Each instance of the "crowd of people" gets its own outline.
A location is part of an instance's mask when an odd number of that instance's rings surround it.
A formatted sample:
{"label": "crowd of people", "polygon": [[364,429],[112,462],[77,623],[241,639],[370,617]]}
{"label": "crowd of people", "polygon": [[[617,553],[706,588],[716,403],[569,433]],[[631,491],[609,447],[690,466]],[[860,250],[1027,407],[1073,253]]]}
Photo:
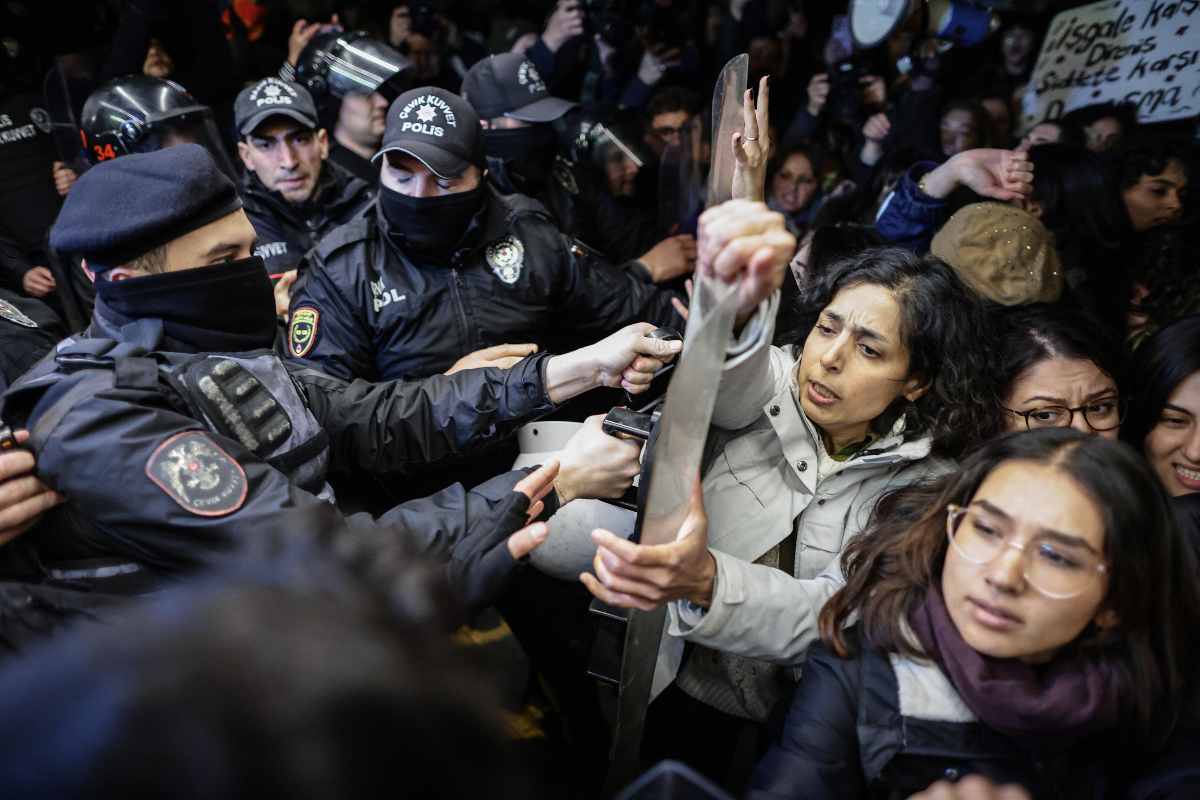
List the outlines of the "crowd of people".
{"label": "crowd of people", "polygon": [[[1089,104],[1029,124],[1021,106],[1051,17],[1076,2],[1007,3],[981,44],[947,46],[916,15],[869,50],[850,40],[846,4],[775,0],[202,0],[103,0],[70,20],[20,0],[0,8],[0,637],[0,784],[6,797],[249,796],[920,798],[1186,798],[1200,783],[1200,229],[1188,189],[1200,159],[1200,117],[1148,124],[1135,104]],[[605,419],[610,408],[657,409],[708,316],[707,286],[729,285],[736,311],[686,517],[670,542],[639,540],[654,446]],[[626,678],[596,678],[622,655],[610,621],[664,613],[643,724],[629,725]],[[543,421],[571,425],[563,444],[518,454],[517,441],[550,433]],[[725,64],[740,54],[746,92],[720,100]],[[638,781],[615,761],[633,743]]]}

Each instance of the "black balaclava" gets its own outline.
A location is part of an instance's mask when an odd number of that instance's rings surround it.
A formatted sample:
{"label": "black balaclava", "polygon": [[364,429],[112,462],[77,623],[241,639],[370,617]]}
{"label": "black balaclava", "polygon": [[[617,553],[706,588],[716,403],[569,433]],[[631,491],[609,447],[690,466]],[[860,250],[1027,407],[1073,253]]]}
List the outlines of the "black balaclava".
{"label": "black balaclava", "polygon": [[379,196],[380,210],[390,226],[389,236],[410,256],[422,262],[437,265],[448,266],[455,249],[466,233],[472,220],[483,206],[485,198],[485,183],[482,179],[476,188],[468,191],[433,197],[410,197],[389,188],[381,183]]}
{"label": "black balaclava", "polygon": [[143,319],[160,319],[170,345],[194,352],[239,352],[273,347],[276,331],[275,302],[271,283],[261,257],[255,256],[227,263],[115,281],[105,279],[97,282],[98,311],[111,322],[121,325]]}

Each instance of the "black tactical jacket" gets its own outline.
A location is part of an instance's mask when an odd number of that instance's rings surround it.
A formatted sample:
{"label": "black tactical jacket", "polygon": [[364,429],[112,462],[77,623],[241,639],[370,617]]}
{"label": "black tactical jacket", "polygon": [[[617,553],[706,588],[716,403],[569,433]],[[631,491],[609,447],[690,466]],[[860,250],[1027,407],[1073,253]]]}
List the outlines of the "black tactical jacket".
{"label": "black tactical jacket", "polygon": [[500,196],[492,189],[449,265],[422,265],[411,259],[389,233],[387,223],[376,206],[324,238],[310,254],[301,282],[292,294],[288,353],[340,378],[362,377],[371,380],[411,379],[442,373],[467,353],[496,344],[533,342],[550,349],[570,349],[593,342],[629,323],[642,321],[677,328],[681,321],[669,302],[675,293],[657,288],[602,261],[592,250],[560,233],[539,203],[521,195]]}

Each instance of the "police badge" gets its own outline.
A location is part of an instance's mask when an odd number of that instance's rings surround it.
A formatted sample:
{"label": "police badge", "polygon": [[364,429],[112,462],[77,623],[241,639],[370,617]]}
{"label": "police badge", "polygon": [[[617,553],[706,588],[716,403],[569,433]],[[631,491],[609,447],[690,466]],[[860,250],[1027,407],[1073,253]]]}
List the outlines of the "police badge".
{"label": "police badge", "polygon": [[205,431],[186,431],[170,437],[157,447],[148,460],[145,469],[147,477],[182,508],[199,516],[221,516],[237,510],[242,506],[247,496],[248,484],[245,473],[240,464],[215,443]]}
{"label": "police badge", "polygon": [[320,312],[314,307],[300,307],[292,315],[290,321],[288,342],[291,355],[298,358],[306,356],[311,350],[315,343],[319,324]]}
{"label": "police badge", "polygon": [[521,241],[512,236],[508,236],[488,246],[486,250],[486,259],[494,274],[505,284],[512,285],[516,283],[521,274],[524,257],[524,247]]}
{"label": "police badge", "polygon": [[26,315],[16,306],[0,298],[0,317],[18,325],[31,328],[39,328],[38,324],[31,318]]}

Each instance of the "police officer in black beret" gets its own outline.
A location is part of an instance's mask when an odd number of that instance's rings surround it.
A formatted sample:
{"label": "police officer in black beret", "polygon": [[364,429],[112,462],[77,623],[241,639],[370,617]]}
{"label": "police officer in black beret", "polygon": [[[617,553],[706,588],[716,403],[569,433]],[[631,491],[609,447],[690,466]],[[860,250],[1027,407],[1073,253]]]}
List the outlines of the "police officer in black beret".
{"label": "police officer in black beret", "polygon": [[[255,238],[234,187],[198,145],[180,145],[157,152],[126,156],[97,166],[78,180],[52,232],[52,246],[80,255],[97,280],[97,305],[88,336],[68,339],[5,394],[0,412],[10,424],[28,429],[40,479],[67,498],[59,524],[40,528],[3,548],[5,562],[37,565],[38,577],[86,582],[108,592],[139,591],[156,585],[157,578],[197,564],[253,527],[272,522],[283,509],[322,506],[333,499],[325,477],[330,469],[346,466],[379,471],[425,466],[506,434],[522,422],[605,380],[637,390],[663,361],[638,356],[633,346],[644,341],[640,328],[564,357],[535,355],[507,370],[479,370],[413,383],[349,383],[303,367],[286,368],[272,350],[276,330],[270,283],[260,258],[250,255]],[[544,539],[545,526],[524,527],[561,493],[549,492],[558,466],[553,462],[532,473],[510,472],[469,491],[456,484],[435,496],[398,506],[376,520],[359,515],[348,519],[368,535],[403,535],[428,554],[448,558],[459,588],[471,603],[482,602],[509,576],[517,560]],[[557,483],[564,500],[588,495],[587,472],[579,468],[572,483]]]}
{"label": "police officer in black beret", "polygon": [[329,159],[329,136],[320,124],[316,107],[309,91],[299,84],[270,76],[241,91],[234,104],[235,122],[240,137],[238,152],[246,171],[240,184],[245,210],[259,237],[255,253],[263,258],[271,276],[280,276],[298,266],[304,254],[327,232],[348,221],[374,198],[374,187],[355,177]]}
{"label": "police officer in black beret", "polygon": [[561,233],[539,203],[520,194],[500,195],[485,180],[486,164],[479,116],[463,98],[440,88],[426,87],[407,91],[391,104],[382,148],[375,158],[381,169],[380,191],[374,210],[332,232],[309,254],[307,274],[292,296],[288,354],[319,366],[333,376],[375,379],[419,378],[447,371],[469,353],[508,343],[576,345],[641,319],[670,328],[681,323],[670,302],[675,293],[661,290],[599,260],[589,249]]}

